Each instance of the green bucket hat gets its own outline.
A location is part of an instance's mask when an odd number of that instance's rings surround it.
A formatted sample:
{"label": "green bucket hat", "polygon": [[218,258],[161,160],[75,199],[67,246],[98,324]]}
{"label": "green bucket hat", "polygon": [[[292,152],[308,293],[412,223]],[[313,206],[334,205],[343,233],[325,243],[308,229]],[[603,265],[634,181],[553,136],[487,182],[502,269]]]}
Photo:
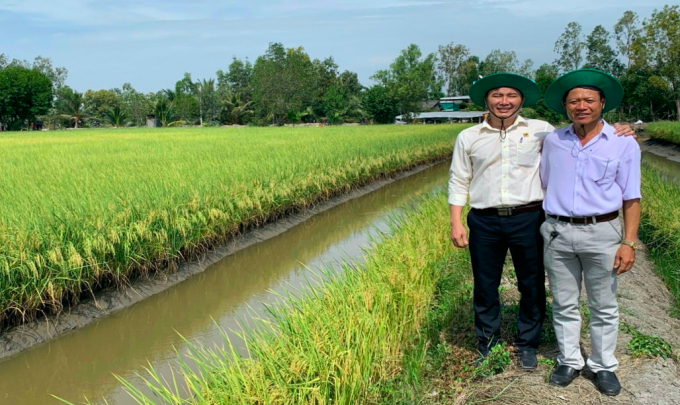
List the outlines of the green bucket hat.
{"label": "green bucket hat", "polygon": [[578,86],[593,86],[599,88],[605,94],[605,105],[601,113],[610,111],[619,106],[623,98],[624,92],[622,85],[615,77],[605,72],[595,69],[585,68],[566,73],[555,80],[548,88],[545,93],[545,104],[552,110],[558,113],[566,116],[567,114],[562,102],[563,96],[572,89]]}
{"label": "green bucket hat", "polygon": [[527,107],[534,104],[540,99],[541,91],[537,84],[534,81],[523,76],[511,73],[502,72],[488,75],[474,82],[469,91],[469,96],[472,102],[477,105],[482,107],[486,107],[485,99],[486,95],[490,90],[502,87],[508,87],[516,89],[522,93],[524,100],[523,106]]}

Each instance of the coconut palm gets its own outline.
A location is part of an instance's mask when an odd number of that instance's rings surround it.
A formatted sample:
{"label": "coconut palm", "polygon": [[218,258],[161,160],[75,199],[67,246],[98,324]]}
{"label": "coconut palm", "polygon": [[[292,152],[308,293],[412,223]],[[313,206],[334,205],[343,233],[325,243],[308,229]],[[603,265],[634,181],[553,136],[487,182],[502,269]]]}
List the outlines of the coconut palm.
{"label": "coconut palm", "polygon": [[112,125],[116,127],[124,126],[127,122],[128,116],[121,108],[120,106],[116,106],[106,111],[104,115],[104,119]]}
{"label": "coconut palm", "polygon": [[164,98],[160,98],[156,103],[155,108],[155,113],[156,117],[160,122],[162,126],[167,126],[171,123],[175,121],[174,113],[172,105],[169,101]]}
{"label": "coconut palm", "polygon": [[226,121],[233,125],[242,124],[244,120],[253,114],[255,112],[251,109],[252,101],[242,102],[240,93],[228,94],[222,102],[223,108],[223,112],[226,116]]}
{"label": "coconut palm", "polygon": [[83,93],[73,91],[70,87],[66,86],[60,90],[59,95],[55,103],[55,106],[59,114],[70,121],[74,123],[74,128],[78,128],[78,124],[82,122],[87,116],[86,109],[85,111]]}

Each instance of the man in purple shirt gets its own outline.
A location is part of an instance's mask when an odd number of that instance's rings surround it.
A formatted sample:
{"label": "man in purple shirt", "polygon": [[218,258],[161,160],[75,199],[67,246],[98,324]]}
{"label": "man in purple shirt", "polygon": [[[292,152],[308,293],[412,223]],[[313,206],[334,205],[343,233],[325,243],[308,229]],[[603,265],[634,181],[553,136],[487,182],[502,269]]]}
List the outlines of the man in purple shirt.
{"label": "man in purple shirt", "polygon": [[[548,217],[540,229],[545,245],[544,261],[553,297],[554,326],[559,347],[558,366],[551,375],[550,383],[560,386],[568,386],[586,364],[595,375],[596,386],[604,395],[617,395],[620,391],[620,384],[614,372],[619,364],[614,356],[618,329],[618,308],[616,298],[617,276],[629,270],[634,262],[640,211],[640,148],[632,137],[615,137],[613,128],[600,118],[601,114],[617,107],[623,96],[622,86],[612,75],[593,69],[580,69],[566,74],[555,80],[545,93],[545,102],[551,109],[567,116],[573,124],[548,134],[544,143],[540,169],[542,185],[546,192],[543,205]],[[590,326],[592,353],[585,364],[579,344],[581,324],[579,301],[582,279],[585,283],[591,317]],[[617,216],[623,207],[624,230]]]}

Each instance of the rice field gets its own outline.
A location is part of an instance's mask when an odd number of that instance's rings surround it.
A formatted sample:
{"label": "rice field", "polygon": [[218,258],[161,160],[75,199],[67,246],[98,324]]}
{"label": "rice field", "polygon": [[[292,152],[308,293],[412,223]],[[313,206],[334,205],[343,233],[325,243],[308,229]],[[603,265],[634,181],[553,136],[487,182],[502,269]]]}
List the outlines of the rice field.
{"label": "rice field", "polygon": [[652,139],[656,139],[665,141],[680,145],[680,122],[653,122],[648,124],[645,132],[649,134]]}
{"label": "rice field", "polygon": [[640,239],[647,245],[657,273],[667,284],[675,300],[675,315],[680,316],[680,270],[677,265],[680,261],[680,184],[667,177],[664,173],[663,168],[658,167],[652,162],[644,162],[642,169],[643,178],[642,185],[642,192],[640,234]]}
{"label": "rice field", "polygon": [[439,126],[390,126],[302,128],[194,128],[94,130],[32,133],[2,133],[0,146],[5,152],[0,164],[0,314],[0,325],[14,324],[33,318],[40,312],[57,312],[91,291],[110,285],[120,285],[150,272],[171,270],[177,261],[190,258],[212,245],[224,242],[245,229],[258,226],[319,202],[385,175],[450,155],[455,135],[466,126],[443,125]]}
{"label": "rice field", "polygon": [[192,371],[183,361],[173,381],[164,381],[151,367],[147,382],[154,392],[151,398],[124,381],[121,381],[138,404],[291,404],[380,404],[387,383],[396,378],[421,375],[429,344],[437,340],[439,331],[449,324],[453,314],[471,309],[459,307],[470,296],[460,292],[471,277],[468,250],[451,248],[446,192],[442,191],[427,197],[403,217],[393,222],[391,233],[367,253],[363,264],[347,264],[342,275],[328,271],[317,286],[295,296],[288,296],[281,305],[270,308],[268,319],[244,333],[250,356],[244,359],[231,346],[225,336],[225,349],[191,346],[191,358],[198,366],[198,371]]}

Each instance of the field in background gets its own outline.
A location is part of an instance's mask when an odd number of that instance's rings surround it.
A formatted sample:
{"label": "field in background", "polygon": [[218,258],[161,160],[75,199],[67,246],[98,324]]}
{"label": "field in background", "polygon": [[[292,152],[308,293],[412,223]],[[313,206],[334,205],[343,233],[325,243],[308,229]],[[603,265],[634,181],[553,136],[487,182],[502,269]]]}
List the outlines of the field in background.
{"label": "field in background", "polygon": [[187,258],[213,244],[222,242],[246,228],[257,226],[390,173],[450,155],[455,135],[466,126],[439,125],[435,126],[390,126],[299,128],[276,128],[134,129],[2,134],[0,148],[6,152],[0,164],[0,261],[0,323],[6,325],[33,318],[38,311],[58,312],[64,303],[75,302],[82,293],[107,285],[124,283],[140,274],[166,268],[177,259]]}
{"label": "field in background", "polygon": [[665,141],[680,145],[680,122],[652,122],[647,125],[645,132],[650,135],[651,138]]}

